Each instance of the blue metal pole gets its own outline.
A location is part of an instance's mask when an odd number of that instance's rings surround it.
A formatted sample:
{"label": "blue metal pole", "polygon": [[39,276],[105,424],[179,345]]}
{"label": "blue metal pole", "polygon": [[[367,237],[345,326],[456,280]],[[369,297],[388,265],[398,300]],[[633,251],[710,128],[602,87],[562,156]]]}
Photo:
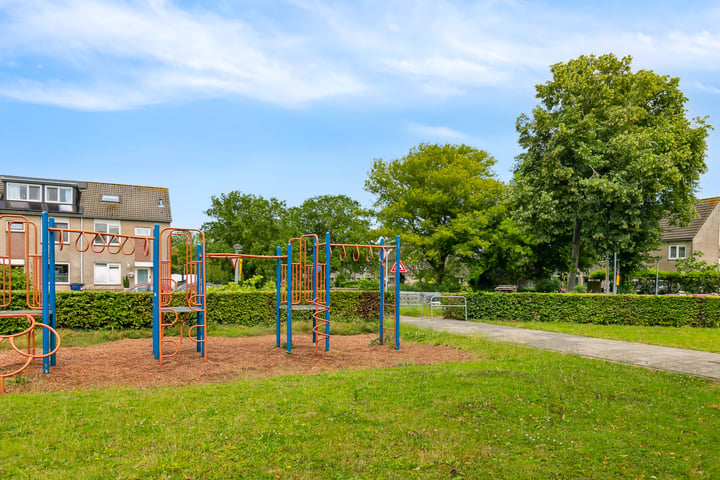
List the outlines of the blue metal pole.
{"label": "blue metal pole", "polygon": [[[384,301],[385,287],[384,283],[385,277],[384,266],[385,256],[385,252],[383,248],[381,248],[380,252],[380,276],[379,305],[380,312],[379,317],[379,338],[380,344],[383,344],[384,334]],[[380,242],[381,247],[385,244],[383,237]]]}
{"label": "blue metal pole", "polygon": [[316,316],[318,308],[317,309],[318,295],[317,287],[318,273],[317,246],[317,240],[314,236],[312,237],[313,243],[313,272],[312,279],[313,297],[313,302],[315,306],[313,318],[313,345],[315,346],[317,341],[316,337],[317,335],[316,330],[317,324],[317,320]]}
{"label": "blue metal pole", "polygon": [[205,338],[206,316],[203,311],[205,310],[206,302],[204,286],[205,286],[205,262],[203,249],[201,244],[196,245],[196,256],[198,263],[198,267],[196,273],[196,293],[200,299],[200,311],[197,315],[196,341],[196,350],[201,353],[202,358],[205,356]]}
{"label": "blue metal pole", "polygon": [[[46,325],[50,325],[49,283],[50,276],[49,273],[49,252],[48,239],[49,233],[48,212],[43,212],[41,218],[41,263],[42,289],[41,295],[42,301],[42,323]],[[43,328],[43,355],[47,355],[50,351],[50,333],[47,329]],[[42,362],[43,366],[43,374],[49,373],[50,363],[49,357],[44,357]],[[28,230],[25,235],[31,235]],[[29,271],[31,265],[26,265]],[[28,252],[26,252],[26,258],[28,258]]]}
{"label": "blue metal pole", "polygon": [[160,229],[159,224],[155,224],[154,229],[153,252],[153,354],[155,359],[159,361],[159,336],[160,314],[160,299],[159,295],[160,291]]}
{"label": "blue metal pole", "polygon": [[401,243],[400,236],[396,235],[396,261],[395,284],[395,349],[399,351],[400,329],[400,312],[399,308],[400,286],[401,254],[400,256],[401,248]]}
{"label": "blue metal pole", "polygon": [[331,279],[331,256],[330,233],[326,231],[325,248],[326,270],[326,279],[325,283],[326,289],[326,305],[325,320],[328,322],[325,327],[325,332],[327,336],[325,340],[325,351],[329,351],[330,317],[330,301]]}
{"label": "blue metal pole", "polygon": [[[49,308],[49,324],[54,330],[56,327],[56,287],[55,257],[54,234],[48,228],[48,280],[47,284],[49,293],[48,292]],[[49,335],[50,339],[50,351],[53,351],[56,347],[57,340],[55,335]],[[50,366],[56,366],[56,354],[50,355]],[[55,228],[55,219],[51,217],[48,223],[49,228]]]}
{"label": "blue metal pole", "polygon": [[288,243],[287,248],[287,308],[286,331],[286,349],[289,354],[292,350],[292,276],[292,245]]}
{"label": "blue metal pole", "polygon": [[[281,328],[281,292],[282,286],[281,282],[282,266],[282,260],[279,258],[277,258],[276,263],[276,347],[280,348]],[[276,256],[280,258],[282,250],[279,245],[276,249]]]}

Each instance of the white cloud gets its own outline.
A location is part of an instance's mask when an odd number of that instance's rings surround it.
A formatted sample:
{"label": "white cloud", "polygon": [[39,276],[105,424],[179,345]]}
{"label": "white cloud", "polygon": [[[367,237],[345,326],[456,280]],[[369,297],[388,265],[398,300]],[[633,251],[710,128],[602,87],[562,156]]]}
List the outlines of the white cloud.
{"label": "white cloud", "polygon": [[625,11],[601,10],[608,15],[601,17],[588,6],[556,7],[517,0],[463,2],[419,0],[373,0],[331,3],[318,0],[288,0],[283,4],[259,2],[212,11],[209,3],[198,2],[202,7],[183,7],[170,0],[0,0],[0,94],[17,100],[89,109],[120,109],[161,102],[212,97],[240,96],[291,107],[334,97],[354,97],[377,102],[421,101],[429,96],[439,98],[482,93],[487,85],[508,90],[530,88],[548,77],[551,64],[589,53],[633,54],[636,68],[649,68],[676,76],[680,69],[715,71],[720,63],[720,35],[716,26],[720,17],[716,10],[679,9],[676,17],[668,18],[645,8]]}
{"label": "white cloud", "polygon": [[408,130],[413,133],[418,134],[433,139],[437,139],[464,140],[468,139],[468,135],[462,132],[446,126],[432,126],[417,124],[408,124]]}

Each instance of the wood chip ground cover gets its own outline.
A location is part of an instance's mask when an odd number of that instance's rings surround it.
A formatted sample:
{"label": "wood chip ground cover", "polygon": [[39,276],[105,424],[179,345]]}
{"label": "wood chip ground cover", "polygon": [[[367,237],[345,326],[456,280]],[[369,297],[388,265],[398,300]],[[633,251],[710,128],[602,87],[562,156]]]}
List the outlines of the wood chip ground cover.
{"label": "wood chip ground cover", "polygon": [[[6,380],[5,391],[9,394],[37,392],[66,391],[112,388],[145,388],[226,382],[246,378],[258,378],[296,374],[310,374],[346,370],[381,368],[412,364],[420,365],[473,360],[474,354],[447,346],[418,344],[403,342],[399,351],[377,344],[377,335],[334,336],[324,358],[316,356],[311,335],[298,335],[293,338],[293,354],[287,354],[284,348],[276,348],[274,334],[254,337],[208,338],[207,362],[203,362],[193,342],[185,339],[176,356],[165,360],[163,366],[153,359],[151,338],[128,339],[87,347],[61,347],[57,355],[57,366],[53,367],[49,375],[42,375],[42,360],[35,360],[20,378],[14,377]],[[13,352],[3,350],[0,354],[0,366],[7,371],[18,355]],[[173,346],[169,345],[166,350],[173,351]]]}

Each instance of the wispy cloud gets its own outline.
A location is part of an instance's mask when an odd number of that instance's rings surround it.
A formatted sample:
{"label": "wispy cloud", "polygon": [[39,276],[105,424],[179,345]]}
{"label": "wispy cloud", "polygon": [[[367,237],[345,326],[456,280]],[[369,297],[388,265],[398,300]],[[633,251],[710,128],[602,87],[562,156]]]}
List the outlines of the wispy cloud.
{"label": "wispy cloud", "polygon": [[678,74],[672,69],[717,70],[720,64],[720,34],[715,26],[720,18],[717,9],[687,10],[675,19],[640,8],[600,20],[587,6],[555,7],[517,0],[490,0],[471,2],[404,0],[330,3],[318,0],[288,0],[279,6],[273,2],[227,7],[220,11],[201,1],[195,7],[166,0],[0,0],[0,95],[21,101],[43,103],[82,109],[121,109],[168,101],[239,96],[291,107],[336,97],[386,102],[482,93],[482,88],[528,89],[548,76],[548,65],[586,53],[633,54],[640,68],[661,68],[661,73]]}
{"label": "wispy cloud", "polygon": [[468,139],[468,135],[462,132],[446,126],[431,126],[412,123],[407,126],[409,132],[426,137],[433,140],[439,139],[458,140],[463,140]]}

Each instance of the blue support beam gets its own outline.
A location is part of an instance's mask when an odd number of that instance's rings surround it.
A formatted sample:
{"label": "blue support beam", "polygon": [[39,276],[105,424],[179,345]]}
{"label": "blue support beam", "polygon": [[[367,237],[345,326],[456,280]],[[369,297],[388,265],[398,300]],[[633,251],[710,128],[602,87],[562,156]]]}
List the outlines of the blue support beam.
{"label": "blue support beam", "polygon": [[155,360],[159,360],[160,356],[159,343],[160,307],[160,229],[159,224],[155,224],[154,229],[153,254],[153,353]]}
{"label": "blue support beam", "polygon": [[292,267],[292,245],[288,243],[287,248],[287,309],[286,332],[286,349],[288,353],[292,353]]}
{"label": "blue support beam", "polygon": [[330,233],[326,231],[325,244],[325,256],[326,266],[325,270],[326,278],[325,284],[326,290],[326,294],[325,296],[327,309],[325,313],[325,320],[328,322],[325,327],[325,332],[327,336],[325,340],[325,351],[329,351],[330,317],[330,300],[331,278],[331,256]]}
{"label": "blue support beam", "polygon": [[[50,267],[49,256],[49,218],[47,212],[43,212],[41,216],[41,265],[42,287],[41,295],[42,301],[42,323],[46,325],[50,325],[50,304],[49,300],[50,286],[50,276],[49,271]],[[43,327],[42,345],[43,343],[43,355],[47,355],[51,351],[50,346],[50,331]],[[50,367],[50,358],[45,356],[42,360],[44,374],[48,374]],[[30,231],[26,231],[26,235],[30,235]],[[25,268],[31,268],[29,264]],[[28,256],[28,252],[26,252],[26,259]],[[32,274],[28,271],[28,275]]]}
{"label": "blue support beam", "polygon": [[396,235],[396,258],[395,281],[395,350],[399,350],[400,332],[400,296],[401,254],[401,243],[400,236]]}

